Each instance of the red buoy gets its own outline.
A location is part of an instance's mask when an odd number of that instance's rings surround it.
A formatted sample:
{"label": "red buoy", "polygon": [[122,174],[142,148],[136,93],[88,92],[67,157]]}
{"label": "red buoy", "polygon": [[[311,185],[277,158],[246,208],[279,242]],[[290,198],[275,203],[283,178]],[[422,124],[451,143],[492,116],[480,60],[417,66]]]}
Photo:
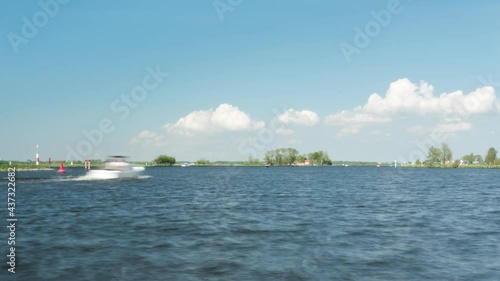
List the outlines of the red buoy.
{"label": "red buoy", "polygon": [[58,172],[60,173],[64,173],[67,171],[65,171],[63,162],[60,162],[60,166]]}

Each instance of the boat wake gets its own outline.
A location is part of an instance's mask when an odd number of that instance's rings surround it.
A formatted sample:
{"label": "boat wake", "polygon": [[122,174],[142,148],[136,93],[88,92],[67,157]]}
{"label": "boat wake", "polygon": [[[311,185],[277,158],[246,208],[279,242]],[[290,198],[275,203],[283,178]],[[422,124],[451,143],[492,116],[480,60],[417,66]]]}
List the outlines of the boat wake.
{"label": "boat wake", "polygon": [[38,183],[49,182],[68,182],[89,181],[101,181],[106,180],[119,181],[142,180],[148,179],[153,176],[147,175],[139,175],[122,178],[104,178],[90,174],[78,175],[70,175],[66,174],[64,175],[60,175],[41,177],[22,177],[16,178],[16,181],[23,184],[25,183],[28,184],[34,182]]}
{"label": "boat wake", "polygon": [[119,181],[126,180],[134,180],[141,179],[139,180],[151,178],[151,176],[147,175],[140,175],[135,177],[121,178],[105,178],[93,176],[92,174],[88,174],[80,176],[69,178],[61,178],[56,180],[63,181],[94,181],[113,180],[121,180]]}
{"label": "boat wake", "polygon": [[86,175],[76,176],[70,176],[46,178],[24,178],[17,181],[26,182],[62,182],[85,181],[97,181],[110,180],[119,181],[138,180],[142,180],[147,179],[152,177],[149,175],[139,175],[135,177],[121,178],[107,179],[105,178],[95,177],[89,174],[84,174]]}

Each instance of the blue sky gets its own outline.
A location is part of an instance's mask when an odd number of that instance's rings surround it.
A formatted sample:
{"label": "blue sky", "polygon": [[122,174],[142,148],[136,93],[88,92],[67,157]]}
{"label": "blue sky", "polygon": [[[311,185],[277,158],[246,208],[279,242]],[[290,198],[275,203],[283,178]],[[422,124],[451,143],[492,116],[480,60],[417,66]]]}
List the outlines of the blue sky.
{"label": "blue sky", "polygon": [[[485,154],[489,147],[500,147],[498,127],[500,72],[500,38],[498,34],[500,3],[493,1],[322,1],[247,1],[69,1],[9,1],[0,3],[0,62],[0,89],[3,98],[0,113],[4,125],[1,133],[0,159],[34,159],[36,143],[40,145],[40,159],[103,158],[111,153],[129,155],[134,160],[150,160],[160,154],[168,154],[183,160],[245,160],[251,154],[261,159],[265,151],[280,147],[294,147],[303,153],[319,150],[326,150],[334,160],[407,161],[422,159],[429,145],[449,144],[456,158],[470,152]],[[122,95],[130,96],[137,89],[136,100],[122,101]],[[355,52],[347,56],[342,46],[349,46]],[[151,76],[151,71],[161,72],[158,80]]]}

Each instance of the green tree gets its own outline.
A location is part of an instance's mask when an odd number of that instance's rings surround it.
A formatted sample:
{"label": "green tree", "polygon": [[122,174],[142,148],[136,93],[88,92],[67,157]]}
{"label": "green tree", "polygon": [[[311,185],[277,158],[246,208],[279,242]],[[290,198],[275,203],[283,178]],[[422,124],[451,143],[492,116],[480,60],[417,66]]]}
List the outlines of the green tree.
{"label": "green tree", "polygon": [[248,158],[248,160],[243,164],[253,166],[261,164],[260,163],[260,162],[258,158],[254,158],[250,155]]}
{"label": "green tree", "polygon": [[442,162],[443,164],[447,162],[445,161],[452,161],[453,159],[452,152],[448,145],[446,143],[442,143],[441,154],[442,152]]}
{"label": "green tree", "polygon": [[328,153],[327,152],[323,152],[322,159],[322,165],[326,165],[330,166],[334,163],[333,162],[329,157]]}
{"label": "green tree", "polygon": [[296,162],[297,157],[299,154],[298,150],[294,148],[287,148],[283,150],[284,154],[284,164],[287,165],[291,165]]}
{"label": "green tree", "polygon": [[497,150],[495,148],[491,147],[488,151],[486,156],[484,160],[486,164],[490,165],[495,163],[495,162],[497,159]]}
{"label": "green tree", "polygon": [[[298,150],[294,148],[280,148],[272,150],[266,152],[264,158],[265,164],[274,165],[291,165],[297,162],[303,163],[306,157],[305,155],[300,155]],[[327,152],[321,151],[309,153],[309,158],[311,162],[320,165],[332,165],[333,163],[329,157]]]}
{"label": "green tree", "polygon": [[206,159],[203,158],[198,160],[195,162],[197,165],[209,165],[210,163],[210,161]]}
{"label": "green tree", "polygon": [[472,164],[474,162],[475,158],[474,154],[471,152],[470,154],[466,155],[465,154],[462,158],[462,160],[467,161],[468,164]]}
{"label": "green tree", "polygon": [[275,161],[277,165],[281,165],[280,166],[284,164],[283,161],[284,163],[284,157],[283,150],[281,149],[276,149],[275,152]]}
{"label": "green tree", "polygon": [[476,161],[480,164],[484,162],[482,155],[475,155],[474,157],[474,161]]}
{"label": "green tree", "polygon": [[264,161],[266,164],[275,165],[290,165],[294,163],[299,155],[299,151],[294,148],[280,148],[272,150],[266,152],[264,157]]}
{"label": "green tree", "polygon": [[428,165],[431,166],[435,163],[439,163],[442,158],[442,153],[440,149],[433,146],[432,145],[429,149],[427,157]]}
{"label": "green tree", "polygon": [[306,156],[304,155],[297,155],[296,160],[297,163],[303,163],[306,158]]}
{"label": "green tree", "polygon": [[165,155],[159,155],[154,161],[157,165],[166,166],[171,166],[175,164],[176,163],[176,159],[173,157]]}
{"label": "green tree", "polygon": [[275,165],[275,151],[273,150],[269,151],[268,150],[265,154],[264,159],[265,164],[271,165]]}
{"label": "green tree", "polygon": [[327,152],[321,151],[316,151],[318,152],[313,152],[309,154],[309,160],[311,160],[311,162],[320,165],[332,165],[333,163],[331,159],[329,157]]}
{"label": "green tree", "polygon": [[318,152],[311,152],[313,153],[309,153],[308,157],[312,164],[318,164],[320,157],[321,159],[321,154]]}

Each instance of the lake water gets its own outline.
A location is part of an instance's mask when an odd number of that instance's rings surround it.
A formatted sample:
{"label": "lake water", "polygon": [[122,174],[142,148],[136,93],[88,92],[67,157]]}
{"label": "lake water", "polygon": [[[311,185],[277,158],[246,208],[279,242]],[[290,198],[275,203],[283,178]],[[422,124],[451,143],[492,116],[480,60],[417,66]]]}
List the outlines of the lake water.
{"label": "lake water", "polygon": [[[191,167],[187,168],[147,168],[143,177],[134,180],[82,181],[83,169],[69,169],[65,176],[52,172],[17,172],[16,213],[18,220],[16,230],[16,274],[8,273],[5,261],[0,272],[0,280],[94,280],[115,281],[138,280],[420,280],[500,280],[500,170],[448,169],[407,169],[364,167],[313,167],[305,168],[283,167]],[[7,225],[7,187],[6,173],[1,174],[6,187],[1,190],[3,224]],[[6,262],[8,234],[5,225],[1,231],[0,250]]]}

